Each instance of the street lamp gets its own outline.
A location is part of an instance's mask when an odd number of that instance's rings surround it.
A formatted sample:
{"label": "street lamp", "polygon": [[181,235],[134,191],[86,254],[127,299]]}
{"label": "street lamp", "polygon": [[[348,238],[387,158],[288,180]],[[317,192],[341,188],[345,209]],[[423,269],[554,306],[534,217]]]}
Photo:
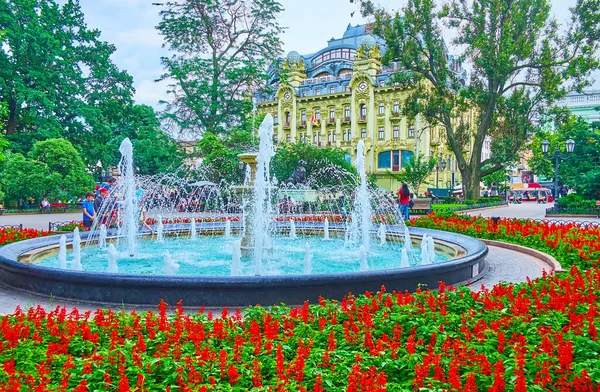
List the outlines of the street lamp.
{"label": "street lamp", "polygon": [[567,154],[562,154],[557,144],[553,155],[549,156],[548,152],[550,144],[548,140],[544,140],[541,144],[543,154],[545,158],[551,161],[554,160],[555,164],[554,183],[554,210],[557,211],[558,187],[558,182],[559,164],[560,160],[566,159],[573,152],[575,144],[574,140],[570,138],[567,140],[566,145]]}
{"label": "street lamp", "polygon": [[435,169],[436,171],[436,191],[439,187],[438,185],[439,181],[439,173],[440,171],[444,171],[446,167],[446,161],[442,159],[442,156],[440,155],[438,162]]}

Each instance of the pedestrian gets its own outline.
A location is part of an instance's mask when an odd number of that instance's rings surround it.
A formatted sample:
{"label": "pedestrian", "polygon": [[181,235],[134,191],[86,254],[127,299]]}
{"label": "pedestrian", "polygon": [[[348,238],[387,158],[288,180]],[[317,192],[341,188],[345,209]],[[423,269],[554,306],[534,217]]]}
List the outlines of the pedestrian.
{"label": "pedestrian", "polygon": [[404,220],[409,220],[410,218],[409,214],[410,192],[407,184],[403,182],[401,187],[397,193],[397,197],[399,206],[399,210],[400,214]]}
{"label": "pedestrian", "polygon": [[42,213],[46,213],[50,214],[51,213],[50,208],[50,204],[46,197],[44,197],[41,203]]}
{"label": "pedestrian", "polygon": [[82,202],[83,222],[84,231],[89,231],[91,228],[96,217],[94,205],[94,192],[87,192],[85,201]]}
{"label": "pedestrian", "polygon": [[105,185],[101,185],[96,191],[95,196],[98,197],[103,189],[105,189],[109,191],[113,188],[117,181],[115,177],[111,177],[107,180],[107,184]]}

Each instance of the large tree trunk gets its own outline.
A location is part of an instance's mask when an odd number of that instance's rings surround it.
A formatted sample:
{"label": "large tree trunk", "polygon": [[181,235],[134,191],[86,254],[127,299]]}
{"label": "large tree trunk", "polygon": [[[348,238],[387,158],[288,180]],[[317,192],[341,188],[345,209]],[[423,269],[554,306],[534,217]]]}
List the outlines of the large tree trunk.
{"label": "large tree trunk", "polygon": [[463,177],[463,183],[465,195],[465,199],[477,201],[480,196],[480,181],[481,171],[479,167],[475,167],[469,166],[466,171],[461,173]]}
{"label": "large tree trunk", "polygon": [[6,134],[13,134],[17,131],[19,112],[19,108],[20,108],[15,99],[9,99],[8,104],[8,120],[7,125]]}

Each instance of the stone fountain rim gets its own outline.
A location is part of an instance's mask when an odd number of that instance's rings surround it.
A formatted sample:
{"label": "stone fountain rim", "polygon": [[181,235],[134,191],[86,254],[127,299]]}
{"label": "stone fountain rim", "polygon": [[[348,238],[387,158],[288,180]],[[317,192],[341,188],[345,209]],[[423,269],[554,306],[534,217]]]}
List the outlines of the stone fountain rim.
{"label": "stone fountain rim", "polygon": [[[422,237],[423,234],[428,234],[436,240],[457,244],[466,251],[466,255],[440,263],[413,267],[359,272],[352,272],[332,274],[298,275],[224,276],[200,276],[150,275],[118,274],[102,272],[66,270],[23,263],[19,261],[20,256],[39,249],[57,245],[61,235],[66,235],[68,243],[72,242],[73,233],[61,234],[22,241],[7,245],[0,249],[0,270],[6,270],[21,275],[31,274],[59,282],[68,282],[76,279],[80,283],[92,282],[96,284],[102,284],[111,285],[117,283],[140,286],[191,287],[202,284],[208,287],[215,285],[220,286],[227,283],[228,287],[237,286],[242,287],[289,284],[296,286],[301,285],[324,284],[346,279],[352,279],[375,280],[382,277],[401,275],[413,277],[428,275],[433,271],[438,271],[442,269],[449,272],[466,264],[484,258],[488,251],[487,246],[479,240],[459,234],[437,230],[411,227],[409,231],[412,236]],[[209,222],[213,229],[224,227],[224,222]],[[81,235],[82,240],[86,240],[90,233],[84,231]],[[174,226],[185,226],[188,224],[179,224]],[[9,286],[11,282],[3,282]],[[392,229],[387,233],[393,233]]]}

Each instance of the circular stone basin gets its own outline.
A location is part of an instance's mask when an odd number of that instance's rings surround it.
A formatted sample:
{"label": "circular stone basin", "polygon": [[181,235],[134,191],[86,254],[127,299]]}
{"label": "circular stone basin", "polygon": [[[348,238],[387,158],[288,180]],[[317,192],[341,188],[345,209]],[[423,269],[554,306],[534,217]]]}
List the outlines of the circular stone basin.
{"label": "circular stone basin", "polygon": [[[0,248],[0,282],[18,290],[40,295],[86,302],[147,305],[155,305],[162,299],[171,304],[181,300],[187,306],[244,306],[258,304],[300,304],[307,300],[317,301],[319,297],[339,299],[351,292],[377,291],[385,284],[387,291],[413,291],[421,285],[436,289],[440,280],[449,285],[480,279],[486,271],[484,258],[487,253],[487,245],[470,237],[441,231],[416,228],[409,228],[413,245],[417,247],[423,234],[434,238],[437,256],[434,264],[400,268],[400,245],[379,245],[378,241],[372,241],[368,257],[369,271],[359,272],[360,260],[357,249],[344,247],[341,229],[330,226],[330,240],[323,240],[323,224],[297,224],[298,239],[293,240],[286,236],[274,237],[271,255],[262,262],[267,269],[265,276],[252,276],[253,260],[242,260],[242,276],[230,276],[232,240],[214,236],[200,236],[194,240],[187,238],[165,238],[164,242],[140,241],[139,250],[134,258],[120,257],[118,261],[119,274],[106,273],[107,259],[106,250],[93,245],[84,248],[82,240],[82,262],[85,271],[57,269],[58,236],[44,237],[15,243]],[[180,267],[178,275],[164,275],[162,256],[168,250]],[[312,275],[304,275],[304,245],[309,243],[312,260]],[[182,237],[189,231],[189,225],[165,225],[165,235],[178,233]],[[198,229],[203,234],[218,234],[224,231],[224,223],[213,223]],[[387,232],[388,242],[398,242],[401,235],[400,227],[390,226]],[[409,259],[413,264],[420,249],[415,249]],[[67,243],[72,241],[72,234],[67,234]],[[81,233],[83,241],[90,233]],[[231,229],[235,237],[236,227]]]}

